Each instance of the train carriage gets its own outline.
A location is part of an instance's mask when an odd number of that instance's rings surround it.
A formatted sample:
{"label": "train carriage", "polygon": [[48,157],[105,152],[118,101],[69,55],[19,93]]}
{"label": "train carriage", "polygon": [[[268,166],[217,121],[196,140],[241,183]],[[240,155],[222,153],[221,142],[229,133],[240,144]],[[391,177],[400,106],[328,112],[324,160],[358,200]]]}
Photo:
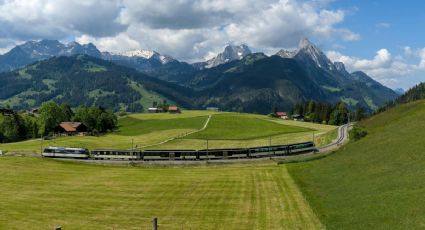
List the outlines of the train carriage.
{"label": "train carriage", "polygon": [[289,145],[289,155],[294,155],[305,152],[312,152],[317,151],[317,150],[313,142],[303,142],[305,143],[301,143]]}
{"label": "train carriage", "polygon": [[128,150],[108,149],[96,149],[91,152],[92,158],[96,160],[137,160],[141,159],[141,151],[137,150]]}
{"label": "train carriage", "polygon": [[249,156],[252,158],[254,158],[267,157],[271,155],[271,148],[267,146],[262,147],[250,148],[250,152]]}
{"label": "train carriage", "polygon": [[142,156],[143,160],[197,160],[198,158],[198,154],[196,150],[144,150]]}

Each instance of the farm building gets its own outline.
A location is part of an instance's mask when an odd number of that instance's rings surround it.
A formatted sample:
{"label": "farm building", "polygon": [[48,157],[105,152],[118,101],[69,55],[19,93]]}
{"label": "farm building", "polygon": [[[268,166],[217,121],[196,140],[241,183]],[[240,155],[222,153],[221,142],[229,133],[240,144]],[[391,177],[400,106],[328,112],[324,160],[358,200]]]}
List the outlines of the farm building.
{"label": "farm building", "polygon": [[288,117],[287,112],[276,112],[276,116],[279,118],[284,119],[288,119]]}
{"label": "farm building", "polygon": [[168,111],[170,113],[181,113],[180,109],[176,106],[169,106]]}
{"label": "farm building", "polygon": [[162,108],[158,108],[152,107],[153,108],[148,108],[148,112],[151,113],[162,113],[163,111],[163,109]]}
{"label": "farm building", "polygon": [[295,114],[292,116],[293,120],[298,121],[304,121],[304,116],[303,115]]}
{"label": "farm building", "polygon": [[56,135],[65,136],[82,136],[86,135],[88,131],[88,127],[83,124],[84,123],[78,122],[61,122],[56,128],[55,126],[54,132]]}

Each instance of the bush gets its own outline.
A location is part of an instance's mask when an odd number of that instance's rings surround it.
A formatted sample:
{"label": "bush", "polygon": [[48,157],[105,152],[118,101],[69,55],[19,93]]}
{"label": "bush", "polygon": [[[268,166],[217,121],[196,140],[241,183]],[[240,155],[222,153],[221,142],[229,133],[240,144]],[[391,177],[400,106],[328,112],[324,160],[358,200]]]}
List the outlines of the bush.
{"label": "bush", "polygon": [[350,138],[355,141],[356,141],[364,137],[368,134],[366,130],[365,129],[365,128],[357,126],[354,126],[350,131]]}

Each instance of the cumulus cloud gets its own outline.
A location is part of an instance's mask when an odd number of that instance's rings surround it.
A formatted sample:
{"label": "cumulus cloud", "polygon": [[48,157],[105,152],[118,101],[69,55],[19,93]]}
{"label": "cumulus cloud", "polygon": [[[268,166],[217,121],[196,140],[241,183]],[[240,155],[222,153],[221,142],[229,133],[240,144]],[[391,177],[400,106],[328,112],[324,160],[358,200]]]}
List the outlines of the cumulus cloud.
{"label": "cumulus cloud", "polygon": [[19,40],[38,39],[49,38],[56,39],[60,39],[77,34],[88,34],[94,36],[101,36],[114,35],[125,30],[127,26],[118,21],[122,9],[119,1],[86,0],[82,1],[52,0],[34,0],[30,1],[24,0],[0,1],[0,36],[4,38],[10,38]]}
{"label": "cumulus cloud", "polygon": [[203,59],[221,50],[226,43],[245,43],[258,50],[273,50],[294,47],[301,37],[310,37],[319,42],[330,40],[352,41],[360,39],[360,35],[346,28],[339,27],[346,17],[346,11],[328,9],[328,1],[265,0],[142,0],[112,0],[108,1],[96,0],[79,1],[75,0],[9,0],[0,2],[0,37],[21,41],[32,39],[67,39],[76,37],[78,41],[92,41],[103,50],[124,51],[128,49],[151,49],[188,61]]}
{"label": "cumulus cloud", "polygon": [[[365,72],[376,80],[388,86],[396,88],[396,87],[400,87],[400,80],[407,78],[417,77],[422,74],[425,74],[425,48],[414,50],[409,47],[404,47],[404,56],[394,56],[386,49],[382,49],[378,50],[372,59],[365,59],[344,55],[336,51],[328,51],[327,54],[332,61],[338,61],[344,63],[349,71],[354,71],[361,70]],[[406,59],[411,57],[415,57],[416,63],[412,64]]]}

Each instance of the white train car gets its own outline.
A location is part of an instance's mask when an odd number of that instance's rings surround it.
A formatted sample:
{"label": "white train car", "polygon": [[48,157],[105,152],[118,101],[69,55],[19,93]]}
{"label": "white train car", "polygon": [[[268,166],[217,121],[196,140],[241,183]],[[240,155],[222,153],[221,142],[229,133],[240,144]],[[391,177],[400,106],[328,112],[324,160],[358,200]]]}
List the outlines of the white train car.
{"label": "white train car", "polygon": [[96,160],[139,160],[140,158],[141,152],[137,150],[129,150],[109,149],[97,149],[92,151],[92,158]]}
{"label": "white train car", "polygon": [[43,157],[58,158],[81,158],[86,159],[90,157],[90,154],[88,150],[83,148],[75,148],[57,147],[48,147],[43,150],[42,155]]}

